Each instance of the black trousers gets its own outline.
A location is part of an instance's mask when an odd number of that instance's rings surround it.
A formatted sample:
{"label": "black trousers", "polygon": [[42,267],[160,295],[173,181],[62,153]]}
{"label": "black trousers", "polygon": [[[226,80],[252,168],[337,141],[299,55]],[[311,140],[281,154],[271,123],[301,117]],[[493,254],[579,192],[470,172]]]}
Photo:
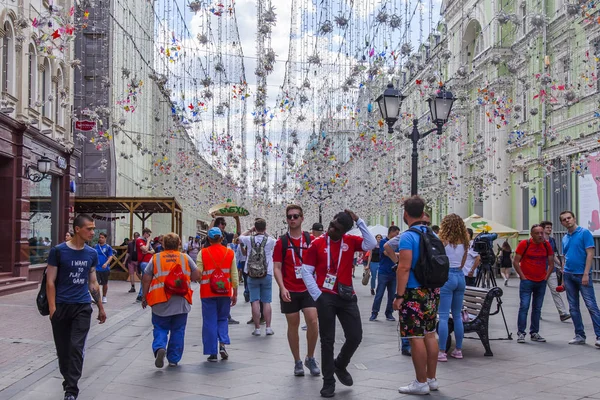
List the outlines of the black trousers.
{"label": "black trousers", "polygon": [[[325,384],[335,382],[334,373],[334,369],[335,365],[340,368],[345,369],[350,362],[351,358],[357,349],[362,339],[362,325],[356,296],[350,301],[345,300],[334,294],[323,292],[317,301],[317,306],[319,326],[319,331],[321,343],[321,363],[323,378]],[[334,363],[334,345],[335,339],[336,317],[339,321],[344,332],[345,341]]]}
{"label": "black trousers", "polygon": [[57,353],[60,371],[64,379],[63,384],[63,388],[66,393],[78,396],[79,391],[78,382],[82,374],[85,341],[90,328],[92,309],[91,304],[57,304],[57,308],[51,320],[53,335]]}

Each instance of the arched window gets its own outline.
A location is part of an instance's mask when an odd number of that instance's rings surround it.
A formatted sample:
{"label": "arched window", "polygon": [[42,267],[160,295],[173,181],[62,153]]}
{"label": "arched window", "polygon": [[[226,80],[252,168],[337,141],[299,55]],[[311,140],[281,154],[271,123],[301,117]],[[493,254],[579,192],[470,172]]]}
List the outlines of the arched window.
{"label": "arched window", "polygon": [[54,86],[54,99],[53,104],[54,102],[55,118],[55,123],[59,126],[63,126],[63,119],[62,117],[63,113],[63,109],[61,106],[61,98],[60,93],[64,86],[64,79],[62,70],[59,68],[57,72],[56,79]]}
{"label": "arched window", "polygon": [[14,82],[14,67],[16,62],[15,55],[14,33],[13,28],[10,22],[6,21],[4,24],[4,29],[5,33],[2,39],[2,77],[1,88],[3,92],[7,92],[13,94]]}
{"label": "arched window", "polygon": [[42,81],[41,85],[42,93],[41,92],[42,97],[41,101],[43,102],[42,111],[42,115],[47,118],[51,118],[52,114],[52,102],[48,102],[48,98],[51,93],[52,84],[51,77],[51,68],[49,60],[45,57],[43,66],[44,66],[42,74]]}
{"label": "arched window", "polygon": [[29,108],[33,108],[36,101],[37,90],[38,84],[38,79],[37,56],[35,46],[30,43],[28,51],[28,104]]}

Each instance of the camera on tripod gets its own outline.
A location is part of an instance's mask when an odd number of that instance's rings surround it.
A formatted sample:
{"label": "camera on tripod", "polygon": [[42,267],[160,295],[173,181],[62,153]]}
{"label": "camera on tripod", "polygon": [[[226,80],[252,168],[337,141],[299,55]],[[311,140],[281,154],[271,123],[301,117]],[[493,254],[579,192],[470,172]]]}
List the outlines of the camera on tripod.
{"label": "camera on tripod", "polygon": [[493,246],[493,241],[498,238],[498,234],[492,233],[482,232],[476,236],[473,242],[473,250],[479,254],[481,258],[481,264],[487,266],[492,266],[495,262],[495,256]]}

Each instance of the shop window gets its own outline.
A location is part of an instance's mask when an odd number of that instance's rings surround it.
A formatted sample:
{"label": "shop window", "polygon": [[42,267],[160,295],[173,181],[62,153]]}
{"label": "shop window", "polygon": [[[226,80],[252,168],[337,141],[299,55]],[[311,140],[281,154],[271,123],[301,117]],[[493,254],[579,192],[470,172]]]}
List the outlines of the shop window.
{"label": "shop window", "polygon": [[28,181],[30,188],[30,204],[29,227],[27,238],[29,245],[29,260],[31,264],[41,264],[46,262],[51,247],[65,240],[58,237],[58,233],[59,223],[58,224],[59,212],[60,177],[54,177],[50,175],[39,182],[34,182]]}

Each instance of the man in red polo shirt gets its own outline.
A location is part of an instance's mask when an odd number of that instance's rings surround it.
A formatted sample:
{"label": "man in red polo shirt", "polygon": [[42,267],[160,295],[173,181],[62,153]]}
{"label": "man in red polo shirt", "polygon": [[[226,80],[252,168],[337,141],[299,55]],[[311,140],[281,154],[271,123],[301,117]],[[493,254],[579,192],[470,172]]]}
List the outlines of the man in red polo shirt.
{"label": "man in red polo shirt", "polygon": [[304,220],[302,207],[292,204],[286,207],[286,217],[289,231],[278,239],[275,245],[273,256],[274,268],[274,277],[280,289],[280,298],[281,312],[285,314],[288,325],[287,339],[295,362],[294,376],[304,376],[304,368],[300,356],[299,343],[300,311],[302,311],[307,324],[307,355],[303,363],[309,370],[311,375],[316,376],[320,375],[320,370],[314,357],[314,353],[318,336],[317,310],[315,302],[308,292],[301,275],[302,261],[310,244],[314,238],[309,232],[302,231],[302,224]]}
{"label": "man in red polo shirt", "polygon": [[[350,360],[362,340],[362,326],[356,296],[353,291],[352,280],[353,256],[356,251],[368,251],[376,247],[376,241],[363,220],[358,218],[353,212],[347,210],[338,213],[330,223],[326,234],[314,240],[303,257],[302,277],[311,296],[317,303],[322,362],[323,386],[320,393],[322,397],[333,397],[335,393],[335,382],[334,373],[342,384],[352,387],[353,381],[347,369]],[[337,317],[344,331],[345,341],[338,355],[334,361],[334,349],[336,318]],[[353,227],[355,221],[363,237],[345,235]]]}
{"label": "man in red polo shirt", "polygon": [[544,230],[541,225],[535,224],[530,228],[531,239],[524,240],[520,242],[516,249],[513,264],[515,270],[521,279],[519,291],[520,299],[520,304],[518,316],[518,322],[517,343],[524,343],[526,334],[527,316],[530,305],[532,302],[532,309],[530,329],[531,340],[538,342],[547,342],[539,333],[539,324],[546,287],[546,282],[554,267],[554,254],[551,245],[544,237]]}

